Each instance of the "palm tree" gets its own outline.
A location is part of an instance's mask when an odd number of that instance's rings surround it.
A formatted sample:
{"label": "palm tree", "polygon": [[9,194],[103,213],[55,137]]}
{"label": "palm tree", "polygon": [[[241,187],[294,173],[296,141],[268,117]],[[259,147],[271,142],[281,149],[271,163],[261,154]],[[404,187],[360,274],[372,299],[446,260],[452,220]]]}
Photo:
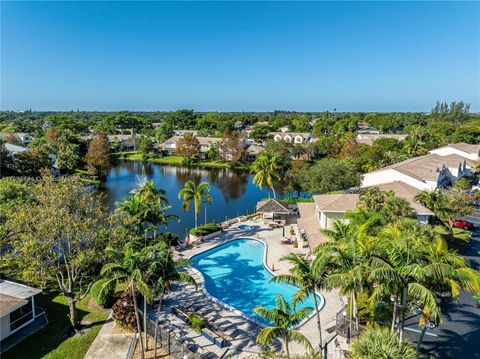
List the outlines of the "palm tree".
{"label": "palm tree", "polygon": [[309,351],[313,353],[313,349],[307,338],[297,330],[291,329],[291,327],[297,325],[307,318],[313,308],[309,307],[305,307],[297,311],[292,310],[292,306],[279,294],[275,298],[276,305],[274,309],[269,309],[262,306],[259,306],[253,309],[254,313],[265,319],[274,325],[263,328],[257,336],[256,341],[264,346],[267,346],[273,343],[277,338],[281,338],[284,340],[287,356],[290,359],[289,344],[290,341],[295,341],[305,346]]}
{"label": "palm tree", "polygon": [[202,200],[204,200],[211,205],[212,201],[212,197],[208,193],[210,190],[210,185],[206,182],[200,182],[197,187],[193,181],[189,180],[185,184],[178,194],[178,199],[183,199],[182,208],[184,211],[188,211],[189,208],[192,201],[194,202],[195,216],[195,228],[199,227],[198,226],[198,216],[200,212],[201,208]]}
{"label": "palm tree", "polygon": [[385,329],[380,330],[368,329],[352,344],[349,358],[356,359],[365,359],[369,358],[374,359],[379,358],[402,359],[418,359],[418,356],[413,346],[405,341],[399,341],[398,334],[389,331]]}
{"label": "palm tree", "polygon": [[174,260],[171,254],[168,243],[160,242],[155,247],[155,251],[151,252],[149,260],[150,262],[149,269],[155,283],[154,292],[159,297],[159,301],[156,312],[156,317],[154,339],[154,357],[156,359],[158,330],[158,325],[160,320],[161,306],[163,297],[166,291],[170,290],[173,283],[185,283],[193,285],[197,287],[196,281],[186,272],[182,269],[192,264],[189,259],[182,259]]}
{"label": "palm tree", "polygon": [[297,254],[292,253],[281,258],[281,261],[288,261],[292,266],[288,274],[281,274],[272,278],[273,283],[274,282],[286,283],[298,286],[300,288],[292,300],[294,305],[305,300],[308,296],[312,296],[315,308],[314,308],[316,315],[319,334],[319,340],[320,352],[323,348],[322,331],[316,291],[319,290],[323,285],[323,279],[327,262],[323,256],[317,255],[312,262],[305,259]]}
{"label": "palm tree", "polygon": [[418,194],[415,198],[418,202],[430,210],[435,213],[436,217],[451,231],[451,224],[455,216],[455,212],[454,212],[450,197],[437,188],[433,191],[423,191]]}
{"label": "palm tree", "polygon": [[275,199],[276,195],[273,182],[280,180],[279,171],[280,167],[278,159],[273,153],[266,151],[257,157],[257,158],[252,164],[251,169],[251,173],[255,175],[253,179],[253,183],[257,185],[261,189],[267,185],[272,191]]}
{"label": "palm tree", "polygon": [[100,275],[108,279],[103,286],[104,290],[113,283],[122,282],[126,282],[132,291],[132,294],[137,325],[137,332],[139,333],[141,346],[142,358],[144,357],[144,347],[141,335],[141,330],[136,290],[150,303],[153,297],[153,290],[150,286],[147,279],[147,274],[149,263],[151,247],[142,248],[138,242],[130,242],[124,246],[123,251],[118,250],[108,246],[105,251],[111,262],[105,264],[101,270]]}

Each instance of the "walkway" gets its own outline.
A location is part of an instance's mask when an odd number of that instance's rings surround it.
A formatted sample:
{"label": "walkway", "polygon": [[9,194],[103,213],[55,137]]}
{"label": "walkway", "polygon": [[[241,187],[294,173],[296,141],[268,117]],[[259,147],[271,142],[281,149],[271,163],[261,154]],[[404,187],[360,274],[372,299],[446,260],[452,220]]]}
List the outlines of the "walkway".
{"label": "walkway", "polygon": [[[166,298],[162,309],[161,322],[181,336],[193,341],[205,351],[212,351],[218,358],[226,353],[240,357],[247,357],[262,351],[262,347],[255,342],[260,327],[238,314],[215,302],[200,289],[196,290],[193,286],[177,286]],[[280,261],[281,257],[292,252],[303,254],[308,253],[308,248],[295,248],[291,245],[281,244],[283,232],[282,228],[272,230],[262,224],[252,221],[242,223],[257,226],[254,232],[237,230],[235,225],[227,230],[222,234],[210,239],[194,247],[182,251],[180,255],[187,258],[220,244],[236,238],[248,237],[260,239],[267,244],[267,264],[269,268],[275,267],[275,273],[287,273],[290,267],[287,262]],[[220,349],[192,330],[180,320],[170,313],[171,307],[181,305],[194,310],[207,318],[211,323],[219,328],[230,337],[230,345],[227,349]],[[337,291],[322,293],[325,299],[325,304],[320,313],[323,330],[322,337],[326,338],[333,327],[336,313],[343,308],[343,304]],[[319,342],[316,319],[313,317],[298,328],[310,341],[313,346],[318,348]],[[290,350],[292,354],[305,354],[305,348],[292,342]],[[278,342],[273,346],[277,350],[282,350],[282,344]],[[202,278],[194,272],[195,277],[200,284]],[[150,312],[149,317],[155,320],[154,312]],[[288,232],[290,227],[286,227],[284,231]]]}

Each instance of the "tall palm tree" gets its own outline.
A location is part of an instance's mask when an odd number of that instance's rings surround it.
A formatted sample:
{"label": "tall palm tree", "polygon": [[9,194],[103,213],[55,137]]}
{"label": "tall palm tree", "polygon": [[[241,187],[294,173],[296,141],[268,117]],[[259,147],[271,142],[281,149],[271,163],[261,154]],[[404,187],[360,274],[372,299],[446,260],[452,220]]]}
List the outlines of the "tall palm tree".
{"label": "tall palm tree", "polygon": [[153,290],[149,284],[147,278],[147,274],[149,263],[149,254],[152,249],[148,247],[144,248],[137,242],[130,242],[124,246],[123,251],[114,248],[109,246],[105,249],[107,255],[111,262],[105,264],[101,270],[100,274],[107,279],[103,287],[105,289],[114,283],[121,282],[125,282],[132,291],[132,294],[137,325],[137,332],[139,333],[141,346],[142,358],[144,357],[144,347],[141,334],[141,330],[140,319],[138,311],[137,296],[137,290],[150,303],[153,297]]}
{"label": "tall palm tree", "polygon": [[149,270],[155,283],[154,288],[154,292],[159,298],[159,302],[156,311],[156,317],[154,337],[154,357],[156,359],[158,331],[158,325],[160,320],[161,306],[164,294],[171,289],[173,283],[184,283],[193,285],[197,287],[196,280],[183,270],[192,263],[189,259],[182,259],[174,260],[170,251],[168,243],[160,242],[155,246],[155,250],[150,253],[149,263],[150,261]]}
{"label": "tall palm tree", "polygon": [[182,209],[187,212],[192,202],[194,203],[195,224],[195,228],[199,227],[198,226],[198,216],[200,212],[201,208],[202,201],[205,200],[208,204],[212,204],[212,198],[209,194],[210,189],[210,185],[206,182],[200,182],[197,187],[193,181],[189,180],[185,184],[178,194],[178,199],[183,199]]}
{"label": "tall palm tree", "polygon": [[384,329],[380,330],[368,329],[354,342],[352,344],[349,358],[356,359],[365,359],[369,358],[374,359],[379,358],[402,359],[417,359],[418,357],[414,347],[406,341],[400,341],[400,345],[398,334],[389,331]]}
{"label": "tall palm tree", "polygon": [[289,303],[279,294],[275,298],[276,305],[274,309],[269,309],[262,306],[259,306],[253,309],[254,313],[272,323],[274,325],[263,328],[257,336],[256,341],[265,346],[272,344],[277,338],[281,338],[284,340],[287,356],[290,359],[289,342],[295,341],[305,346],[309,351],[313,353],[313,349],[310,343],[306,337],[298,331],[291,328],[291,327],[299,324],[302,320],[306,319],[313,308],[309,307],[305,307],[297,311],[295,311]]}
{"label": "tall palm tree", "polygon": [[310,261],[296,254],[292,253],[282,257],[281,261],[288,261],[292,266],[288,274],[281,274],[273,277],[271,281],[275,282],[286,283],[298,286],[300,288],[292,300],[294,305],[305,300],[308,296],[312,296],[314,304],[314,310],[316,314],[317,323],[319,335],[319,340],[320,352],[323,348],[322,331],[316,291],[322,288],[327,262],[323,256],[319,255],[315,256],[314,261]]}
{"label": "tall palm tree", "polygon": [[418,194],[415,198],[418,202],[430,210],[435,213],[436,217],[451,231],[451,224],[455,217],[455,212],[454,212],[450,197],[437,188],[433,191],[423,191]]}
{"label": "tall palm tree", "polygon": [[280,167],[278,158],[271,152],[265,151],[257,157],[257,159],[252,163],[251,168],[251,173],[255,175],[253,179],[253,183],[257,185],[261,189],[266,186],[267,186],[272,190],[274,198],[276,198],[276,193],[274,187],[274,181],[278,181],[280,178],[279,171]]}

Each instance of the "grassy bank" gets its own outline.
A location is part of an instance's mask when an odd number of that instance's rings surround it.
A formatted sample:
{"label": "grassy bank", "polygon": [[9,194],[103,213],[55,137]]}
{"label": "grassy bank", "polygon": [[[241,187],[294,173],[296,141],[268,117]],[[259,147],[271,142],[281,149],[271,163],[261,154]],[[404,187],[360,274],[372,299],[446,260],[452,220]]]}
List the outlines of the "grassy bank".
{"label": "grassy bank", "polygon": [[93,341],[97,335],[107,316],[107,311],[94,306],[89,294],[88,296],[78,303],[78,313],[84,327],[84,334],[79,336],[73,336],[73,333],[68,316],[69,311],[66,298],[62,295],[55,292],[45,294],[40,294],[35,297],[35,304],[45,309],[48,317],[49,323],[46,327],[26,339],[7,352],[2,355],[2,359],[31,358],[64,359],[64,358],[75,359],[82,359]]}
{"label": "grassy bank", "polygon": [[[219,161],[215,160],[204,160],[200,159],[195,161],[188,165],[190,167],[213,168],[232,168],[242,170],[250,170],[250,164],[242,164],[233,166],[230,162]],[[164,165],[182,166],[186,166],[185,161],[185,157],[181,156],[161,156],[157,154],[151,154],[146,162]],[[124,160],[139,161],[143,161],[142,154],[138,152],[121,152],[116,154],[120,160]]]}

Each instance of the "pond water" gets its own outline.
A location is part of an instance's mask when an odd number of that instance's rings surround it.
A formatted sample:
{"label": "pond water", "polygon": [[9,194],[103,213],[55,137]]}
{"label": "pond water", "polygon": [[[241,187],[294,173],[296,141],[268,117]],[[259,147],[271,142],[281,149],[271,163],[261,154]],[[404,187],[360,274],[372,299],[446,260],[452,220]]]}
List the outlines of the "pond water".
{"label": "pond water", "polygon": [[[253,177],[247,172],[228,169],[213,169],[191,168],[161,165],[131,161],[125,161],[112,168],[102,191],[106,196],[107,204],[111,209],[115,209],[115,203],[132,194],[147,180],[154,180],[155,186],[165,189],[172,208],[167,213],[175,214],[180,217],[180,222],[172,221],[168,224],[168,231],[174,232],[183,239],[187,229],[194,228],[194,212],[192,204],[188,212],[183,212],[181,208],[181,202],[178,198],[178,193],[188,180],[192,180],[197,183],[201,181],[207,181],[211,186],[210,194],[213,200],[212,205],[203,205],[199,218],[199,225],[205,223],[205,217],[208,224],[214,220],[217,224],[225,219],[235,217],[239,214],[253,213],[256,203],[262,198],[268,197],[272,193],[265,188],[261,190],[252,183]],[[279,185],[277,190],[282,194],[282,186]]]}

